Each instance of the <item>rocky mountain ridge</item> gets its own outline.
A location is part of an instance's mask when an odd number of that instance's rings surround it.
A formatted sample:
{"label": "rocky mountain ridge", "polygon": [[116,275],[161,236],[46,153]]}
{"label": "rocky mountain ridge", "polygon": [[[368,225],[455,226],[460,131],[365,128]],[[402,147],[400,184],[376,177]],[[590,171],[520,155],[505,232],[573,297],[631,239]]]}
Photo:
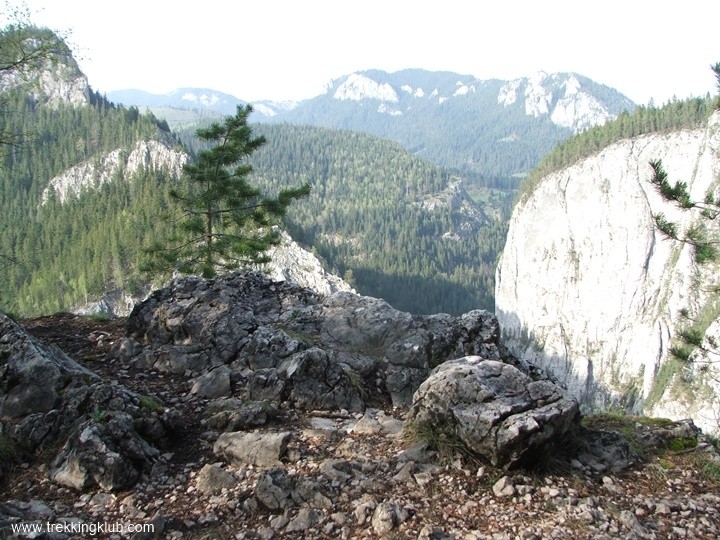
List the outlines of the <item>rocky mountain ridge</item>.
{"label": "rocky mountain ridge", "polygon": [[168,137],[158,137],[162,140],[140,140],[130,149],[119,148],[103,156],[96,156],[67,170],[61,174],[51,179],[41,195],[41,204],[46,204],[51,197],[57,198],[62,205],[70,198],[79,198],[84,191],[90,189],[97,189],[120,176],[123,180],[131,177],[141,169],[166,170],[171,179],[177,180],[182,173],[183,167],[190,159],[186,152],[178,149],[176,144]]}
{"label": "rocky mountain ridge", "polygon": [[720,112],[710,118],[706,128],[643,136],[618,142],[587,159],[548,176],[537,183],[518,204],[511,219],[506,247],[497,271],[497,313],[507,346],[520,358],[544,368],[586,406],[600,409],[612,406],[694,420],[706,430],[717,433],[720,398],[717,363],[680,365],[670,354],[680,332],[692,324],[680,314],[687,312],[692,319],[713,319],[718,316],[711,291],[718,285],[715,267],[698,267],[693,261],[691,247],[668,240],[656,229],[653,214],[662,213],[684,231],[699,219],[698,214],[682,211],[662,198],[651,183],[650,161],[661,159],[670,179],[687,182],[694,200],[703,200],[707,192],[716,190],[720,168]]}
{"label": "rocky mountain ridge", "polygon": [[[451,99],[482,91],[485,87],[496,88],[497,82],[502,83],[496,95],[497,102],[507,108],[517,103],[524,107],[525,114],[535,117],[547,114],[557,126],[570,128],[577,132],[595,125],[601,125],[619,113],[618,105],[609,106],[606,100],[612,90],[606,87],[600,92],[596,91],[599,85],[575,73],[560,73],[548,74],[541,71],[530,76],[509,81],[481,80],[471,76],[444,72],[426,72],[422,70],[402,70],[395,73],[387,73],[377,69],[349,74],[329,82],[324,93],[336,100],[360,102],[367,100],[379,102],[378,112],[392,116],[401,116],[404,109],[409,109],[415,100],[429,100],[441,105]],[[210,89],[182,88],[163,95],[137,90],[118,90],[107,94],[110,100],[130,106],[195,108],[211,109],[223,114],[232,114],[236,105],[245,104],[239,98]],[[303,106],[303,102],[283,102],[259,101],[254,104],[257,120],[278,119],[295,108]],[[635,104],[622,97],[620,106],[627,110],[633,109]]]}
{"label": "rocky mountain ridge", "polygon": [[[29,72],[23,69],[8,69],[0,71],[0,93],[22,87],[27,89],[28,93],[36,102],[45,104],[50,107],[56,107],[61,104],[70,104],[76,107],[88,104],[91,92],[87,78],[81,71],[69,48],[63,44],[54,44],[57,53],[44,58],[40,62],[31,62],[33,69]],[[30,33],[24,38],[28,40],[38,39]],[[28,50],[33,50],[33,44],[29,44]]]}
{"label": "rocky mountain ridge", "polygon": [[[602,125],[616,116],[617,112],[611,111],[598,95],[594,95],[591,89],[586,88],[588,85],[586,80],[573,73],[567,74],[548,74],[540,72],[530,77],[513,80],[502,87],[498,95],[498,102],[507,107],[519,102],[524,104],[526,114],[536,117],[547,114],[555,125],[572,129],[576,133],[597,125]],[[634,107],[628,99],[625,104],[628,111]]]}
{"label": "rocky mountain ridge", "polygon": [[[480,80],[472,76],[448,72],[434,72],[416,69],[407,69],[392,73],[376,70],[355,72],[329,82],[324,94],[295,103],[256,102],[252,120],[256,122],[287,122],[361,131],[400,142],[407,149],[444,166],[491,175],[509,176],[528,172],[553,145],[576,132],[604,123],[624,110],[631,111],[636,106],[620,93],[575,73],[538,74],[512,81]],[[159,107],[161,103],[177,103],[168,97],[138,93],[109,93],[110,99],[129,104]],[[512,159],[498,160],[513,163],[486,163],[485,154],[509,155]],[[446,148],[449,141],[466,141],[457,148]]]}
{"label": "rocky mountain ridge", "polygon": [[[506,108],[518,104],[524,107],[525,114],[536,118],[546,114],[554,124],[578,132],[595,125],[601,125],[619,113],[618,104],[611,105],[605,100],[606,96],[596,91],[597,84],[575,73],[560,73],[550,74],[539,72],[531,76],[510,81],[501,81],[502,85],[496,94],[497,102]],[[486,88],[496,90],[497,82],[493,80],[479,80],[469,76],[457,75],[453,84],[451,74],[437,73],[437,80],[428,87],[416,84],[403,83],[403,76],[414,83],[416,76],[412,69],[391,74],[375,71],[353,73],[330,83],[326,93],[336,100],[350,100],[358,102],[369,100],[380,102],[376,111],[393,116],[400,116],[411,109],[418,100],[430,100],[441,106],[449,100],[482,92]],[[634,106],[628,99],[622,99],[620,106],[630,111]],[[605,87],[605,94],[611,90]]]}

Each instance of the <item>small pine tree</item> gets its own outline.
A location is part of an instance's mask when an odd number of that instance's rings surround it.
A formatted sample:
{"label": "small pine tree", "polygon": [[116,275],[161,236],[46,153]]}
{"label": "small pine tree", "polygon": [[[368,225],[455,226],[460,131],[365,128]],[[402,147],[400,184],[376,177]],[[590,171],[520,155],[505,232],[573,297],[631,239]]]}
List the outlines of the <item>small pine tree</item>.
{"label": "small pine tree", "polygon": [[206,278],[214,277],[218,269],[231,270],[244,266],[269,262],[269,257],[264,253],[268,248],[279,243],[279,234],[271,225],[286,214],[288,207],[293,200],[309,195],[309,185],[283,190],[274,198],[266,197],[246,179],[253,169],[245,160],[258,148],[266,142],[264,137],[254,137],[247,121],[252,109],[250,105],[238,106],[236,115],[227,117],[222,123],[213,123],[210,127],[196,131],[199,140],[217,143],[214,147],[200,152],[196,162],[185,166],[184,171],[188,185],[184,190],[176,189],[170,193],[181,211],[176,234],[166,242],[157,242],[148,251],[153,257],[146,270],[165,273],[175,270],[187,274],[199,274]]}

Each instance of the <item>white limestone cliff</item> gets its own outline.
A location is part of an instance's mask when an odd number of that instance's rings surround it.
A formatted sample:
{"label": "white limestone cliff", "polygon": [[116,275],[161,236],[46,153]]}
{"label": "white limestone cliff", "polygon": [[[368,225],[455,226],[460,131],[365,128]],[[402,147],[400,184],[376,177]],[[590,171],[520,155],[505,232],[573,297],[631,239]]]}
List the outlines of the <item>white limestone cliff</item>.
{"label": "white limestone cliff", "polygon": [[666,238],[655,228],[652,215],[661,212],[684,228],[698,217],[663,200],[650,182],[652,172],[649,162],[660,158],[671,180],[686,181],[694,200],[702,200],[709,189],[716,189],[720,171],[720,112],[708,121],[707,128],[644,136],[615,143],[599,153],[542,179],[514,210],[502,259],[497,268],[496,309],[507,347],[524,360],[541,366],[561,383],[589,409],[621,404],[633,411],[682,417],[691,416],[706,430],[717,431],[718,425],[705,410],[701,415],[696,403],[701,393],[707,409],[720,411],[720,381],[715,364],[706,372],[684,368],[668,374],[669,349],[682,324],[680,309],[696,314],[709,302],[706,292],[717,279],[718,272],[695,265],[690,248]]}
{"label": "white limestone cliff", "polygon": [[81,72],[73,57],[69,55],[64,58],[50,59],[37,69],[28,72],[24,70],[10,70],[0,71],[0,92],[9,91],[19,87],[27,88],[28,93],[36,102],[41,102],[50,107],[56,108],[61,105],[65,106],[70,105],[77,107],[87,105],[89,101],[90,89],[87,77]]}
{"label": "white limestone cliff", "polygon": [[359,73],[353,73],[347,77],[345,81],[337,88],[333,95],[334,98],[340,100],[347,100],[360,101],[364,99],[375,99],[380,101],[393,102],[398,102],[398,97],[394,89],[388,84],[381,84]]}
{"label": "white limestone cliff", "polygon": [[111,181],[116,174],[121,173],[126,176],[132,175],[142,167],[159,169],[164,168],[175,178],[179,177],[182,172],[182,168],[189,158],[185,152],[175,149],[168,144],[157,141],[138,141],[131,150],[118,149],[98,158],[93,158],[71,168],[50,180],[49,185],[43,191],[41,195],[41,203],[45,204],[53,194],[61,203],[65,203],[70,197],[79,197],[84,190],[91,189],[96,189]]}
{"label": "white limestone cliff", "polygon": [[[595,125],[602,125],[616,116],[609,108],[587,89],[574,74],[548,74],[541,71],[530,77],[513,80],[503,85],[498,93],[497,102],[507,108],[517,102],[524,104],[525,113],[536,118],[548,114],[551,121],[558,126],[569,128],[577,133]],[[632,108],[629,101],[627,107]]]}

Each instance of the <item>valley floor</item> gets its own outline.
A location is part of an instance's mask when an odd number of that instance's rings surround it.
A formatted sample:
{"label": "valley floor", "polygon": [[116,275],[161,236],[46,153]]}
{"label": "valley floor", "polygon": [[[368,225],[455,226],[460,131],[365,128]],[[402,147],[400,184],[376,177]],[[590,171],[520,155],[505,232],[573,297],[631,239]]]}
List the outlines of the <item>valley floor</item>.
{"label": "valley floor", "polygon": [[[156,533],[114,534],[115,538],[237,539],[244,538],[426,538],[431,539],[646,538],[718,538],[720,534],[720,465],[702,459],[701,448],[655,455],[621,473],[612,474],[580,465],[549,460],[548,471],[505,473],[453,454],[434,455],[421,445],[411,445],[401,430],[404,411],[387,407],[362,414],[284,411],[261,430],[292,432],[283,463],[274,468],[229,465],[212,452],[219,433],[211,429],[204,414],[208,402],[191,395],[188,380],[182,376],[136,371],[108,355],[112,343],[125,335],[124,320],[99,320],[71,315],[59,315],[21,322],[37,339],[55,345],[108,380],[114,380],[144,395],[151,395],[183,412],[186,428],[161,448],[162,456],[148,475],[129,491],[114,493],[97,490],[80,493],[54,484],[47,478],[53,451],[26,458],[8,473],[0,489],[1,539],[10,536],[11,526],[32,518],[41,523],[116,523],[153,524]],[[46,538],[82,538],[90,535],[57,534]],[[266,506],[257,503],[258,499],[277,502]]]}

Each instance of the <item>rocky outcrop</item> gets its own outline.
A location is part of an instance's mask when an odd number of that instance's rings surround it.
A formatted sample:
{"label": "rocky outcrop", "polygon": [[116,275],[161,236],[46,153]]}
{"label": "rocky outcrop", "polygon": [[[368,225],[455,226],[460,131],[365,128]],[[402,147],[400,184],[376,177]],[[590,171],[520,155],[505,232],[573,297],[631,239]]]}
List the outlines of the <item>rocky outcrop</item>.
{"label": "rocky outcrop", "polygon": [[[29,96],[36,101],[54,108],[70,105],[75,107],[87,105],[89,101],[90,89],[87,78],[80,70],[77,63],[68,50],[64,55],[60,52],[47,58],[38,65],[32,62],[27,67],[32,69],[7,69],[0,71],[0,92],[9,91],[19,87],[27,88]],[[29,50],[33,48],[34,44],[23,44]]]}
{"label": "rocky outcrop", "polygon": [[495,466],[510,468],[536,460],[546,452],[550,452],[570,434],[577,424],[579,409],[577,402],[567,396],[562,389],[547,381],[534,381],[515,367],[498,361],[484,360],[476,355],[446,362],[437,367],[415,393],[407,422],[417,430],[434,433],[434,437],[460,440],[463,445]]}
{"label": "rocky outcrop", "polygon": [[287,281],[312,289],[322,296],[326,296],[339,291],[355,292],[351,285],[347,283],[337,276],[327,271],[317,257],[294,241],[286,231],[280,231],[281,243],[269,249],[267,254],[272,260],[263,266],[262,270],[274,281]]}
{"label": "rocky outcrop", "polygon": [[[706,291],[712,289],[717,273],[694,266],[690,248],[665,239],[654,226],[653,214],[661,212],[684,229],[698,216],[679,209],[663,200],[650,182],[652,174],[649,162],[660,158],[672,181],[686,181],[694,200],[703,200],[708,189],[715,188],[720,168],[720,114],[712,116],[706,129],[645,136],[616,143],[591,157],[542,179],[518,204],[513,213],[502,259],[497,269],[496,310],[506,346],[522,360],[540,365],[588,407],[604,407],[615,403],[636,411],[670,410],[675,418],[696,414],[691,403],[699,396],[718,411],[720,388],[711,378],[698,373],[695,390],[666,392],[668,380],[682,381],[682,373],[668,373],[668,358],[673,338],[681,328],[680,311],[686,308],[693,317],[709,304]],[[704,429],[717,430],[717,420],[695,418]]]}
{"label": "rocky outcrop", "polygon": [[45,346],[35,340],[21,327],[5,315],[0,312],[0,418],[22,418],[35,413],[46,413],[57,407],[62,395],[71,383],[90,383],[98,381],[99,377],[70,358],[59,349]]}
{"label": "rocky outcrop", "polygon": [[106,292],[97,300],[77,307],[71,310],[73,314],[84,315],[102,315],[114,317],[127,317],[130,313],[136,304],[149,294],[149,286],[144,294],[140,297],[129,295],[126,291],[118,289]]}
{"label": "rocky outcrop", "polygon": [[53,178],[41,194],[41,203],[45,204],[52,197],[56,197],[61,203],[65,203],[69,198],[77,198],[86,190],[99,188],[103,185],[111,181],[117,176],[129,177],[142,168],[159,170],[163,169],[167,170],[170,176],[177,179],[181,175],[183,167],[188,161],[189,157],[185,152],[173,148],[170,143],[153,140],[138,141],[131,149],[119,148],[105,155],[93,158],[71,168],[60,175]]}
{"label": "rocky outcrop", "polygon": [[498,328],[495,318],[487,312],[474,311],[455,318],[448,315],[415,316],[395,310],[384,301],[341,291],[324,298],[309,289],[285,282],[273,282],[264,275],[235,273],[210,281],[191,278],[176,280],[169,287],[155,292],[134,310],[128,323],[130,337],[145,347],[131,361],[134,365],[199,378],[219,366],[229,366],[234,395],[250,399],[268,397],[304,408],[361,410],[364,405],[364,396],[389,395],[394,405],[409,405],[413,394],[434,366],[446,360],[472,354],[499,361],[502,356],[497,344]]}
{"label": "rocky outcrop", "polygon": [[[408,442],[402,429],[408,411],[368,392],[363,402],[379,401],[382,406],[352,413],[345,410],[308,410],[285,391],[289,371],[324,384],[330,374],[294,366],[315,356],[309,367],[341,365],[341,357],[374,380],[390,358],[400,363],[428,344],[451,356],[464,349],[482,350],[490,358],[496,350],[497,327],[488,313],[476,312],[457,317],[416,318],[398,313],[381,301],[337,293],[332,308],[311,291],[250,274],[212,281],[181,280],[150,299],[155,309],[135,311],[153,339],[148,346],[124,337],[117,321],[92,321],[80,317],[60,316],[27,323],[34,335],[61,344],[102,376],[97,381],[69,381],[54,409],[20,420],[28,430],[17,432],[17,419],[2,419],[3,456],[7,456],[8,437],[27,442],[54,418],[68,430],[31,458],[21,456],[3,485],[5,497],[0,503],[0,531],[12,535],[12,527],[30,527],[34,536],[52,538],[107,536],[122,538],[236,537],[238,531],[251,531],[259,538],[357,538],[361,537],[464,538],[515,537],[522,530],[537,537],[609,538],[624,537],[717,537],[717,485],[701,471],[717,470],[717,455],[690,423],[621,421],[625,435],[643,447],[681,449],[648,467],[618,475],[630,460],[628,445],[620,435],[600,431],[574,440],[556,452],[544,452],[554,469],[573,471],[563,475],[500,470],[456,450],[443,451],[431,441]],[[562,421],[537,430],[530,417],[539,424],[563,407],[552,384],[526,378],[511,366],[491,359],[467,358],[438,366],[432,391],[449,398],[447,410],[438,402],[438,416],[452,409],[466,422],[475,414],[479,425],[508,403],[520,404],[497,435],[502,441],[522,437],[538,443],[543,431],[561,428]],[[252,349],[225,359],[205,373],[159,371],[151,362],[155,339],[178,347],[166,360],[194,354],[224,354],[231,335]],[[200,380],[209,391],[216,371],[225,396],[215,399],[193,389]],[[205,315],[207,346],[192,340]],[[430,393],[421,389],[415,395],[431,411]],[[321,325],[325,310],[340,320]],[[605,417],[592,425],[595,430],[616,419]],[[143,531],[125,529],[127,523],[144,525]],[[535,400],[537,415],[524,407]],[[262,401],[245,398],[251,392]],[[322,388],[317,395],[333,395]]]}
{"label": "rocky outcrop", "polygon": [[[313,290],[321,296],[326,296],[340,291],[355,292],[352,286],[342,279],[328,271],[318,257],[294,241],[286,231],[280,230],[280,244],[269,249],[267,253],[271,261],[257,268],[274,281],[287,281]],[[151,291],[149,284],[140,295],[132,296],[123,290],[118,289],[107,292],[97,300],[72,309],[73,313],[84,315],[100,314],[115,317],[126,317],[132,312],[133,308],[148,296]]]}
{"label": "rocky outcrop", "polygon": [[64,444],[52,464],[49,476],[58,483],[79,490],[95,485],[110,490],[122,489],[134,484],[143,472],[149,470],[160,454],[148,441],[158,441],[180,426],[181,421],[173,412],[147,396],[139,396],[120,385],[103,382],[97,374],[83,367],[59,350],[41,344],[5,315],[0,313],[0,420],[5,426],[1,434],[21,443],[27,452]]}
{"label": "rocky outcrop", "polygon": [[573,73],[562,73],[548,74],[541,71],[530,77],[518,79],[508,82],[501,88],[497,99],[498,103],[507,107],[517,102],[523,104],[526,114],[534,117],[549,116],[551,121],[558,126],[569,128],[579,132],[596,125],[602,125],[619,114],[623,109],[629,111],[634,109],[634,104],[622,96],[617,96],[615,101],[603,100],[598,97],[597,85],[586,78]]}

